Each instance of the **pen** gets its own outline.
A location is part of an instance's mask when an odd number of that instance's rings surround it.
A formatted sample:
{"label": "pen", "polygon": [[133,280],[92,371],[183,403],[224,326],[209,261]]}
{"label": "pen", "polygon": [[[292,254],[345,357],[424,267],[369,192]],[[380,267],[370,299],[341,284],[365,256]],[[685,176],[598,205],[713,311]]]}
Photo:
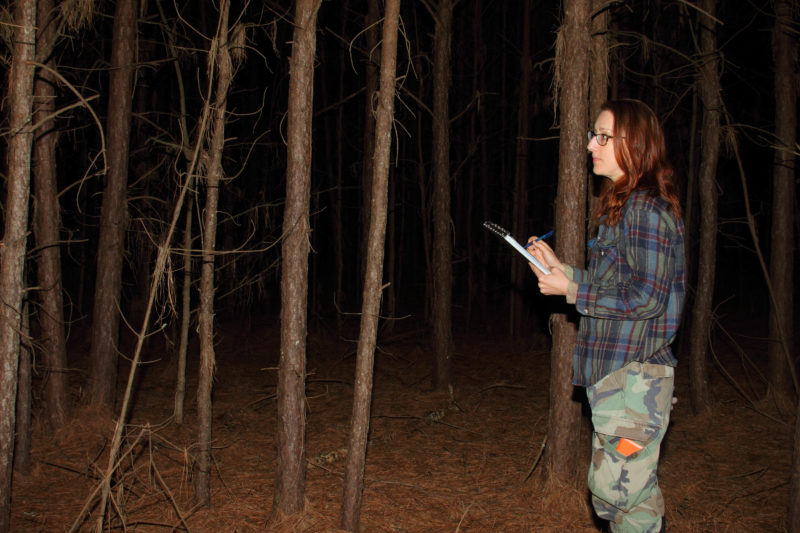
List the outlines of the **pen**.
{"label": "pen", "polygon": [[[534,242],[538,242],[538,241],[546,239],[550,237],[554,234],[554,230],[550,230],[533,241]],[[534,243],[530,242],[523,247],[527,249],[529,247]]]}

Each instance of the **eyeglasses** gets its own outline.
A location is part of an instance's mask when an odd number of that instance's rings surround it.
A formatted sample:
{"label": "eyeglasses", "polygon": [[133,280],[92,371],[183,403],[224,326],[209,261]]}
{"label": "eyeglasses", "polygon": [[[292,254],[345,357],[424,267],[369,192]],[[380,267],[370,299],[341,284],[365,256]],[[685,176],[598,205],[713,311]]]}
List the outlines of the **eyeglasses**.
{"label": "eyeglasses", "polygon": [[[590,130],[587,134],[588,141],[590,142],[595,137],[599,146],[606,146],[609,140],[616,137],[602,133],[596,133]],[[618,138],[624,138],[623,136]]]}

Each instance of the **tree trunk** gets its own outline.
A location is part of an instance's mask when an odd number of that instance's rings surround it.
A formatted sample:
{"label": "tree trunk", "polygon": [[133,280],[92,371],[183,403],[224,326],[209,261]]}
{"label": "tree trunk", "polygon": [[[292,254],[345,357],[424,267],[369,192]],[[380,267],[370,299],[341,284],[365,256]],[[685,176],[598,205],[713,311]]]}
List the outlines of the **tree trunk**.
{"label": "tree trunk", "polygon": [[774,303],[770,315],[769,369],[768,374],[770,392],[781,404],[789,404],[793,394],[792,368],[789,362],[792,347],[794,238],[795,162],[794,149],[796,145],[797,105],[794,73],[797,59],[797,41],[792,33],[792,3],[788,0],[777,0],[776,5],[776,18],[773,34],[773,50],[775,65],[775,131],[778,147],[775,151],[774,162],[772,219],[770,254],[770,274]]}
{"label": "tree trunk", "polygon": [[[770,316],[769,385],[772,395],[782,404],[792,397],[792,374],[794,370],[788,359],[791,355],[793,325],[793,229],[795,189],[793,185],[795,162],[793,151],[795,144],[796,114],[796,92],[794,84],[794,71],[797,59],[797,42],[791,33],[793,2],[786,0],[777,0],[776,5],[776,19],[773,36],[773,49],[775,64],[776,136],[779,146],[775,153],[773,185],[773,213],[771,239],[771,255],[770,274],[773,296],[775,300]],[[796,405],[793,459],[790,481],[790,492],[787,514],[787,532],[800,533],[800,399]]]}
{"label": "tree trunk", "polygon": [[373,382],[373,367],[381,302],[384,252],[387,218],[388,179],[391,145],[391,131],[394,109],[397,40],[400,0],[387,0],[383,22],[383,36],[381,48],[380,89],[376,120],[374,172],[371,180],[372,186],[366,277],[364,282],[363,299],[357,358],[353,409],[344,483],[341,526],[348,531],[358,531],[370,413]]}
{"label": "tree trunk", "polygon": [[794,437],[793,456],[793,462],[790,479],[790,493],[787,517],[787,531],[790,533],[800,533],[800,402],[798,402],[796,408]]}
{"label": "tree trunk", "polygon": [[375,109],[379,79],[378,78],[378,65],[374,58],[379,42],[378,24],[380,15],[379,0],[367,0],[367,13],[365,29],[366,45],[368,55],[365,65],[365,78],[366,82],[365,99],[365,110],[361,185],[362,197],[362,204],[361,223],[362,233],[359,245],[360,249],[359,282],[365,278],[365,272],[368,253],[368,243],[370,220],[371,198],[375,143],[376,108]]}
{"label": "tree trunk", "polygon": [[91,402],[107,410],[112,410],[115,399],[117,375],[117,352],[119,317],[119,302],[125,238],[128,221],[126,196],[133,85],[135,70],[135,53],[137,26],[138,0],[118,0],[114,16],[111,61],[109,80],[109,101],[107,123],[107,172],[102,204],[97,252],[97,268],[94,298],[90,353],[91,367]]}
{"label": "tree trunk", "polygon": [[[486,269],[479,268],[478,254],[474,253],[475,247],[475,232],[467,231],[465,236],[466,240],[466,250],[468,250],[466,279],[467,283],[464,324],[467,328],[471,328],[474,314],[474,306],[477,302],[476,298],[480,295],[483,302],[484,287],[481,282],[477,280],[479,270],[485,273]],[[484,163],[483,157],[486,142],[480,138],[479,121],[481,117],[481,105],[477,111],[470,114],[469,135],[469,143],[477,146],[479,155],[475,160],[475,164],[470,165],[468,170],[466,219],[468,223],[474,219],[476,196],[477,184],[479,170]],[[471,21],[472,69],[472,95],[479,95],[482,89],[481,82],[485,59],[483,36],[482,29],[483,24],[482,15],[483,4],[481,0],[474,0]],[[486,237],[487,232],[480,232],[477,238]],[[480,318],[485,321],[485,315]],[[481,217],[487,221],[488,217]]]}
{"label": "tree trunk", "polygon": [[[529,148],[530,104],[531,82],[533,65],[531,50],[531,18],[532,0],[524,0],[522,4],[522,41],[521,45],[519,95],[517,122],[516,160],[512,213],[512,233],[516,235],[529,234],[530,229],[526,227],[526,210],[528,202],[527,183]],[[509,323],[509,334],[513,336],[524,329],[524,304],[522,287],[529,271],[524,261],[511,261],[511,285],[518,290],[511,290],[511,299]]]}
{"label": "tree trunk", "polygon": [[[55,66],[53,60],[49,59],[46,64],[48,68],[40,70],[34,85],[34,98],[35,102],[34,123],[38,124],[40,133],[36,138],[33,146],[34,216],[34,235],[39,254],[37,269],[41,307],[38,315],[41,334],[40,345],[47,373],[44,392],[47,416],[53,430],[58,429],[66,423],[68,407],[68,382],[61,271],[61,257],[59,245],[60,215],[56,170],[56,142],[55,121],[51,117],[55,110],[55,77],[50,70]],[[37,39],[37,56],[49,58],[57,37],[53,0],[38,0],[38,24],[41,29]]]}
{"label": "tree trunk", "polygon": [[288,141],[287,154],[286,205],[284,211],[281,277],[281,337],[280,360],[277,390],[278,413],[277,436],[277,466],[273,508],[284,514],[295,514],[304,508],[305,455],[305,389],[308,279],[310,181],[312,127],[314,62],[316,43],[316,18],[321,0],[298,0],[295,4],[295,26],[290,64],[290,77],[287,136]]}
{"label": "tree trunk", "polygon": [[715,280],[718,200],[716,185],[716,175],[719,152],[721,104],[720,96],[719,60],[716,42],[716,24],[712,18],[715,12],[716,0],[702,0],[699,16],[701,55],[703,59],[698,71],[700,96],[703,106],[702,143],[700,169],[698,178],[701,213],[701,219],[697,282],[692,317],[690,348],[690,384],[692,405],[695,413],[706,411],[709,406],[707,355],[712,316],[712,304]]}
{"label": "tree trunk", "polygon": [[[387,205],[386,238],[386,255],[384,259],[384,278],[386,279],[385,298],[383,309],[384,316],[393,317],[397,315],[397,287],[401,286],[397,265],[397,258],[401,256],[401,241],[397,241],[397,211],[394,207],[398,205],[397,198],[397,181],[390,176]],[[397,321],[391,319],[378,326],[380,330],[384,335],[391,335]]]}
{"label": "tree trunk", "polygon": [[[433,290],[432,229],[429,187],[428,166],[429,157],[425,149],[428,139],[423,135],[417,135],[415,140],[416,158],[416,172],[419,191],[419,200],[420,224],[422,228],[422,247],[425,265],[425,292],[423,316],[426,323],[430,323],[433,297]],[[415,72],[421,72],[426,66],[426,53],[422,49],[421,43],[423,38],[420,33],[424,30],[419,20],[418,6],[428,6],[420,2],[412,2],[408,5],[412,13],[412,23],[410,27],[413,28],[414,34],[411,40],[417,44],[417,48],[411,59]],[[425,101],[427,92],[427,77],[421,75],[418,79],[417,90],[417,98],[421,101]],[[422,113],[416,113],[416,127],[419,132],[425,131],[425,121]]]}
{"label": "tree trunk", "polygon": [[[588,82],[590,43],[590,12],[588,2],[581,0],[566,0],[564,4],[564,22],[558,38],[557,53],[557,66],[561,79],[559,103],[561,132],[559,150],[559,176],[556,203],[556,217],[557,253],[565,263],[581,266],[585,263],[585,227],[583,217],[575,214],[585,212],[586,202],[586,126],[588,122]],[[584,449],[580,445],[580,403],[573,400],[572,369],[574,347],[577,336],[576,326],[564,313],[553,316],[553,344],[551,356],[550,407],[548,426],[547,445],[544,458],[549,479],[560,481],[574,479],[577,468],[577,456]]]}
{"label": "tree trunk", "polygon": [[451,361],[453,350],[452,327],[452,252],[450,173],[450,129],[448,103],[449,96],[453,5],[453,0],[439,0],[436,13],[433,58],[433,121],[432,125],[433,193],[432,203],[433,215],[433,305],[432,312],[435,367],[433,384],[435,389],[446,390],[451,382]]}
{"label": "tree trunk", "polygon": [[25,474],[29,473],[31,465],[31,432],[32,410],[32,358],[33,353],[32,346],[28,339],[30,335],[30,316],[29,303],[25,299],[22,310],[21,334],[25,339],[20,343],[18,377],[18,383],[15,427],[16,425],[16,433],[14,455],[14,470]]}
{"label": "tree trunk", "polygon": [[[489,143],[485,140],[489,133],[489,115],[486,106],[478,106],[478,134],[482,139],[480,147],[480,157],[478,165],[478,171],[480,175],[479,185],[481,193],[481,220],[488,220],[490,215],[489,204],[490,182],[490,166]],[[487,78],[487,47],[478,28],[482,29],[483,25],[481,20],[483,0],[476,0],[474,16],[475,21],[473,25],[475,29],[474,39],[476,43],[478,57],[475,70],[478,74],[477,91],[481,94],[489,93]],[[489,231],[481,232],[479,248],[483,253],[483,257],[479,260],[481,264],[480,268],[479,285],[481,319],[485,322],[488,318],[489,275],[488,256],[490,241]],[[498,258],[501,254],[495,254]]]}
{"label": "tree trunk", "polygon": [[[184,420],[184,409],[186,385],[186,366],[191,316],[192,246],[193,241],[192,234],[194,196],[189,196],[186,202],[185,213],[183,243],[183,278],[181,300],[181,320],[179,336],[180,338],[177,357],[176,383],[173,415],[176,423],[182,424]],[[180,63],[177,59],[178,53],[173,32],[167,32],[167,48],[174,59],[173,64],[178,94],[178,105],[180,116],[178,122],[182,144],[180,152],[187,161],[192,161],[194,156],[190,140],[190,135],[187,122],[186,101],[183,79]],[[167,24],[167,20],[161,2],[156,2],[162,23]],[[191,189],[193,181],[192,173],[188,173],[185,188]],[[202,136],[197,141],[201,142]]]}
{"label": "tree trunk", "polygon": [[[695,287],[695,254],[694,237],[696,233],[695,228],[697,224],[696,207],[699,200],[696,198],[697,176],[699,170],[695,164],[696,157],[698,150],[696,139],[698,132],[698,116],[699,96],[695,90],[692,95],[691,110],[688,127],[689,131],[687,142],[688,152],[686,159],[685,197],[683,215],[685,231],[684,250],[685,254],[687,286]],[[679,335],[676,355],[680,358],[682,354],[689,353],[691,342],[690,327],[685,327],[686,334]],[[682,312],[681,323],[689,324],[687,318],[693,306],[693,294],[686,295]]]}
{"label": "tree trunk", "polygon": [[182,288],[180,338],[177,361],[176,386],[174,408],[175,423],[182,424],[184,419],[184,407],[186,384],[186,369],[191,311],[192,251],[191,253],[192,236],[193,202],[191,198],[187,201],[183,245],[183,262],[184,271]]}
{"label": "tree trunk", "polygon": [[14,3],[14,24],[8,28],[12,31],[13,45],[6,106],[9,111],[7,183],[3,240],[0,249],[0,345],[0,533],[6,533],[10,530],[11,480],[13,464],[15,420],[15,407],[17,388],[24,264],[26,249],[31,158],[33,134],[31,122],[36,30],[36,0],[20,0]]}
{"label": "tree trunk", "polygon": [[198,433],[197,474],[195,478],[195,487],[197,503],[205,506],[210,505],[210,480],[212,441],[212,393],[215,364],[214,337],[214,305],[215,283],[214,278],[215,250],[219,189],[223,177],[222,156],[224,147],[227,94],[233,77],[233,68],[228,39],[230,1],[224,0],[220,3],[219,23],[216,37],[211,43],[208,60],[210,73],[216,69],[217,78],[209,144],[207,153],[208,167],[206,179],[206,199],[203,224],[203,245],[198,316],[200,351],[197,401],[198,407]]}
{"label": "tree trunk", "polygon": [[[344,285],[345,263],[344,236],[343,230],[344,222],[344,205],[343,200],[344,190],[344,158],[345,132],[344,128],[345,120],[345,106],[339,106],[336,115],[335,138],[332,148],[335,149],[335,156],[328,159],[332,169],[330,175],[335,176],[335,183],[330,192],[332,237],[334,251],[335,285],[335,298],[338,305],[344,305]],[[348,77],[346,63],[348,55],[344,49],[341,49],[338,57],[337,90],[339,99],[344,97],[345,78]],[[339,335],[343,335],[344,319],[345,315],[340,312],[336,312],[337,331]],[[340,31],[343,36],[346,32],[348,20],[344,16],[341,22]],[[344,1],[342,8],[345,11],[349,10],[349,1]],[[366,68],[370,69],[370,63],[367,59]],[[369,117],[364,119],[369,121]]]}

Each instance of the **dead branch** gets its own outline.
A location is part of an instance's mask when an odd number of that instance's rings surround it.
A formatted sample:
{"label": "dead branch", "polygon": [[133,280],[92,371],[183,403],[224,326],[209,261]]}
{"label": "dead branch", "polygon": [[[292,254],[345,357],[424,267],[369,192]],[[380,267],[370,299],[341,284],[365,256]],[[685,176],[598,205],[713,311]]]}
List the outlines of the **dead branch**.
{"label": "dead branch", "polygon": [[519,484],[518,488],[520,487],[528,480],[535,470],[540,462],[546,447],[547,438],[546,434],[541,443],[539,451],[533,462],[531,466],[522,479]]}

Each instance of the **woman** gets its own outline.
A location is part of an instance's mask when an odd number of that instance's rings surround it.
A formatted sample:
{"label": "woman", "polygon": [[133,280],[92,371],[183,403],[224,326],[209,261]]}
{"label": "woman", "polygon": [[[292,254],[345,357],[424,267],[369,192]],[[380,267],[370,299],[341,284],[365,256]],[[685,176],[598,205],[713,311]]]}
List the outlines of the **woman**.
{"label": "woman", "polygon": [[594,173],[606,178],[595,215],[599,226],[597,238],[590,241],[590,267],[585,271],[562,263],[546,243],[529,238],[534,256],[549,266],[552,274],[546,275],[532,267],[544,295],[564,295],[582,316],[574,356],[574,385],[586,387],[594,429],[589,482],[594,508],[600,517],[609,521],[612,532],[664,532],[664,502],[656,479],[660,446],[669,422],[676,360],[669,347],[678,328],[685,290],[684,231],[672,169],[666,159],[663,131],[653,111],[639,100],[614,100],[605,103],[588,138]]}

